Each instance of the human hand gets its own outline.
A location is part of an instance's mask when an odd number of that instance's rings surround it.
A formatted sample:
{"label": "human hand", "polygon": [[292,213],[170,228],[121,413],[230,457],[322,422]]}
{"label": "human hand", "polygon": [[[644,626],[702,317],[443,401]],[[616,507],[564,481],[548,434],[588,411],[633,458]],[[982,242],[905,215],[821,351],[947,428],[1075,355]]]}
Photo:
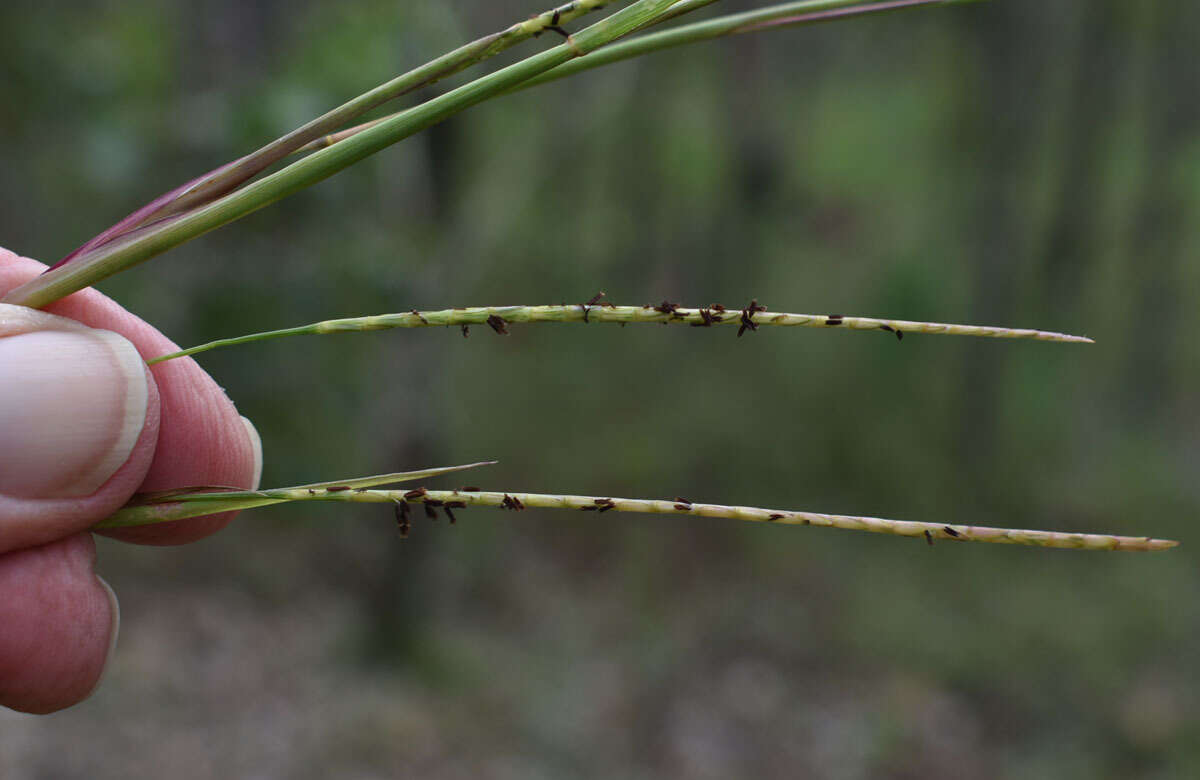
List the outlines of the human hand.
{"label": "human hand", "polygon": [[[143,360],[178,349],[166,337],[98,292],[88,289],[69,296],[39,311],[0,303],[0,705],[32,713],[52,712],[84,700],[97,686],[119,631],[119,610],[112,590],[94,574],[95,544],[87,529],[123,505],[135,493],[199,485],[223,485],[256,489],[261,471],[261,448],[257,434],[219,387],[192,359],[179,359],[148,368]],[[184,544],[218,531],[234,517],[230,513],[144,527],[112,530],[105,535],[140,544]],[[41,273],[45,265],[0,248],[0,296]]]}

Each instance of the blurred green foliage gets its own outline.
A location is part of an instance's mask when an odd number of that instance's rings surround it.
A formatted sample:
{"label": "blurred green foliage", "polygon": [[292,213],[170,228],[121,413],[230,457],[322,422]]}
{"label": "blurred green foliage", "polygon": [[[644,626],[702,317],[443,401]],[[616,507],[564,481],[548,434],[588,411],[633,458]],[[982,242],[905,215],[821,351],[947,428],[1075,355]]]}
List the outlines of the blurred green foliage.
{"label": "blurred green foliage", "polygon": [[[264,435],[267,484],[278,485],[499,457],[502,464],[469,479],[485,487],[704,500],[925,520],[1180,537],[1185,547],[1159,555],[1097,554],[917,543],[848,533],[653,517],[467,512],[456,528],[419,526],[408,543],[395,542],[385,511],[331,506],[258,511],[214,539],[172,551],[102,544],[102,569],[125,603],[122,649],[104,688],[88,703],[47,720],[5,719],[0,754],[22,776],[124,777],[151,766],[177,777],[607,777],[1171,778],[1200,775],[1199,568],[1189,531],[1199,512],[1200,333],[1200,112],[1194,51],[1200,8],[1191,4],[1010,0],[763,34],[658,55],[484,104],[306,192],[108,282],[102,288],[184,344],[333,317],[460,305],[583,301],[602,288],[614,302],[768,303],[777,309],[1039,327],[1094,336],[1095,347],[825,333],[560,326],[518,327],[505,339],[482,329],[310,338],[217,352],[200,359]],[[50,262],[161,191],[250,149],[393,74],[538,9],[517,0],[49,3],[16,1],[0,8],[0,245]]]}

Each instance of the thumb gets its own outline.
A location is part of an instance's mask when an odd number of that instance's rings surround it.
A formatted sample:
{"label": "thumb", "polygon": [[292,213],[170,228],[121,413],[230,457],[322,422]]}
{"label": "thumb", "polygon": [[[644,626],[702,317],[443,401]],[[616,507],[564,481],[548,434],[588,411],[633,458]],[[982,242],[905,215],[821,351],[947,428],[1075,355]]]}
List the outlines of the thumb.
{"label": "thumb", "polygon": [[44,543],[83,530],[121,505],[142,481],[153,457],[158,427],[158,396],[156,386],[133,344],[114,332],[90,328],[72,320],[20,306],[0,304],[0,552]]}
{"label": "thumb", "polygon": [[68,319],[22,307],[0,304],[0,705],[28,712],[51,712],[84,699],[95,688],[118,634],[119,612],[113,592],[94,574],[95,550],[91,535],[80,532],[124,502],[143,480],[153,458],[158,429],[159,398],[156,387],[133,344],[111,331],[90,328]]}

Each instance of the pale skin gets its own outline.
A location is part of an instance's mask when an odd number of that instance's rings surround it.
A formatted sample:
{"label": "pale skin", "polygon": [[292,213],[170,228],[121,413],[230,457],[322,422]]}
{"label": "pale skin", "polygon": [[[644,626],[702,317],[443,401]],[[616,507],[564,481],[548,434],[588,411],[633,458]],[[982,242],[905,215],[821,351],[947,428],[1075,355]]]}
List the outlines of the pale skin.
{"label": "pale skin", "polygon": [[[126,503],[133,494],[202,484],[254,488],[262,463],[255,436],[220,387],[193,360],[177,360],[146,368],[149,386],[145,423],[127,459],[110,478],[91,494],[75,498],[21,498],[0,494],[0,705],[27,712],[46,713],[69,707],[90,696],[100,680],[113,638],[114,604],[105,585],[95,575],[95,546],[89,528]],[[100,293],[88,289],[59,300],[44,310],[90,327],[116,332],[132,343],[144,360],[178,349],[168,338]],[[137,544],[168,545],[188,543],[217,532],[231,521],[232,513],[149,526],[109,531],[106,535]],[[0,296],[41,273],[45,265],[0,248]],[[22,381],[12,375],[0,377],[3,382]]]}

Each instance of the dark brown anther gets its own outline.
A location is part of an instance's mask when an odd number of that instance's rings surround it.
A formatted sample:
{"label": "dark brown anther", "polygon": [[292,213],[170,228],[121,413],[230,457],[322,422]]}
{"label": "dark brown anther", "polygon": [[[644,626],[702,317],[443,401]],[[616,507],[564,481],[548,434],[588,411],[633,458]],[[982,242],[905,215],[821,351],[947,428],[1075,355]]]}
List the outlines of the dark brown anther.
{"label": "dark brown anther", "polygon": [[[552,30],[561,34],[565,37],[569,38],[569,34],[559,26],[561,15],[561,9],[555,9],[549,24],[544,27],[533,34],[535,38],[539,36],[546,30]],[[530,19],[537,19],[539,15],[533,15]]]}
{"label": "dark brown anther", "polygon": [[600,513],[602,513],[615,508],[615,503],[609,498],[601,498],[599,499],[595,499],[593,503],[596,505]]}
{"label": "dark brown anther", "polygon": [[458,489],[461,492],[480,492],[480,488],[475,486],[464,486]]}
{"label": "dark brown anther", "polygon": [[582,511],[595,511],[599,508],[595,506],[583,506],[578,508]]}
{"label": "dark brown anther", "polygon": [[314,489],[309,488],[307,492],[311,495],[314,495],[318,492]]}
{"label": "dark brown anther", "polygon": [[461,331],[464,338],[468,338],[470,331],[469,325],[463,324],[461,327]]}
{"label": "dark brown anther", "polygon": [[439,507],[444,506],[445,502],[441,500],[435,499],[426,499],[424,503],[426,506]]}
{"label": "dark brown anther", "polygon": [[690,511],[692,507],[690,504],[678,503],[674,504],[674,509],[681,511]]}
{"label": "dark brown anther", "polygon": [[501,508],[517,511],[525,509],[524,504],[517,498],[506,493],[504,493]]}
{"label": "dark brown anther", "polygon": [[784,518],[786,515],[779,513],[771,513],[768,517],[768,521],[773,522]]}
{"label": "dark brown anther", "polygon": [[722,313],[726,312],[728,310],[722,305],[717,303],[713,303],[709,307],[711,311]]}
{"label": "dark brown anther", "polygon": [[957,538],[961,537],[961,534],[951,527],[949,526],[944,526],[943,530],[944,530],[946,534],[952,537]]}
{"label": "dark brown anther", "polygon": [[881,324],[879,327],[880,329],[885,331],[894,333],[899,341],[902,341],[904,335],[903,331],[892,327],[886,324]]}
{"label": "dark brown anther", "polygon": [[417,310],[413,309],[410,313],[417,317],[420,322],[426,325],[429,324],[428,320]]}
{"label": "dark brown anther", "polygon": [[429,503],[424,504],[424,509],[426,517],[432,520],[437,520],[438,517],[436,509]]}
{"label": "dark brown anther", "polygon": [[698,312],[702,322],[696,323],[692,323],[692,327],[711,327],[715,320],[711,312],[707,309],[701,308]]}
{"label": "dark brown anther", "polygon": [[404,494],[404,498],[407,500],[413,500],[422,498],[426,495],[427,491],[424,487],[422,487],[409,491]]}
{"label": "dark brown anther", "polygon": [[753,320],[753,315],[759,312],[766,311],[766,307],[759,305],[756,299],[752,299],[750,303],[746,308],[741,310],[741,323],[737,335],[740,338],[747,329],[753,331],[757,331],[757,325]]}
{"label": "dark brown anther", "polygon": [[843,315],[829,315],[826,319],[826,326],[839,326],[843,324],[844,319]]}
{"label": "dark brown anther", "polygon": [[326,492],[332,493],[335,492],[344,492],[353,489],[349,486],[333,486],[325,488]]}
{"label": "dark brown anther", "polygon": [[653,307],[655,311],[657,311],[661,313],[670,315],[675,314],[679,305],[665,300],[657,306]]}
{"label": "dark brown anther", "polygon": [[450,503],[443,507],[451,525],[456,524],[457,519],[453,512]]}
{"label": "dark brown anther", "polygon": [[933,547],[934,545],[934,540],[932,535],[929,530],[924,530],[924,536],[927,542],[928,546]]}
{"label": "dark brown anther", "polygon": [[498,334],[503,335],[508,335],[509,332],[505,320],[497,315],[489,315],[486,321],[489,326]]}
{"label": "dark brown anther", "polygon": [[745,310],[741,310],[741,323],[737,333],[737,337],[740,338],[747,329],[753,331],[757,331],[757,326],[753,321],[750,314]]}
{"label": "dark brown anther", "polygon": [[404,502],[396,499],[394,508],[396,521],[401,538],[407,538],[410,529],[409,512],[409,506]]}
{"label": "dark brown anther", "polygon": [[690,505],[694,503],[690,500],[680,496],[676,496],[674,500],[675,502]]}
{"label": "dark brown anther", "polygon": [[595,305],[599,300],[605,296],[605,291],[600,291],[581,306],[583,313],[583,322],[588,324],[589,320],[590,307]]}

